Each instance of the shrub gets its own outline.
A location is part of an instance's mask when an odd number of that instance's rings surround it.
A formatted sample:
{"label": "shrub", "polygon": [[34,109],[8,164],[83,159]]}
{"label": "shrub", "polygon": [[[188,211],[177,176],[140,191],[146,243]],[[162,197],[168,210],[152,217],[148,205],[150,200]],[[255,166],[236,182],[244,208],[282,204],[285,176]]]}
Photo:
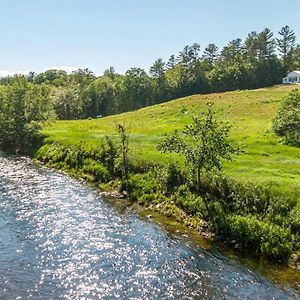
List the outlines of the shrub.
{"label": "shrub", "polygon": [[137,200],[139,204],[148,205],[155,197],[156,191],[157,193],[158,183],[154,173],[152,172],[147,172],[149,173],[129,175],[128,186],[128,190],[130,194],[131,199],[136,200]]}
{"label": "shrub", "polygon": [[281,106],[277,114],[277,115],[273,121],[273,130],[278,136],[283,137],[286,143],[292,145],[300,147],[300,93],[297,89],[290,92],[287,97],[284,98]]}
{"label": "shrub", "polygon": [[24,149],[24,151],[28,153],[35,149],[39,147],[43,144],[43,140],[44,136],[40,133],[41,125],[37,122],[33,121],[31,122],[26,124],[24,130],[24,140],[22,148]]}
{"label": "shrub", "polygon": [[101,183],[104,183],[108,181],[110,177],[109,171],[108,171],[106,167],[101,164],[102,163],[97,162],[90,158],[86,158],[88,159],[85,159],[82,169],[82,172],[89,175],[92,175],[94,179],[94,181]]}
{"label": "shrub", "polygon": [[285,228],[269,222],[264,222],[259,220],[253,216],[247,216],[231,215],[227,217],[226,234],[232,238],[244,248],[253,249],[268,257],[273,258],[286,260],[293,250],[293,240],[294,238],[289,228]]}
{"label": "shrub", "polygon": [[202,218],[208,219],[208,213],[206,205],[202,197],[198,196],[198,197],[193,193],[190,191],[187,185],[181,185],[178,189],[174,196],[176,205],[182,209],[186,212],[193,215],[200,214]]}
{"label": "shrub", "polygon": [[279,226],[268,223],[264,223],[264,231],[262,236],[261,251],[264,255],[275,258],[286,260],[292,252],[293,248],[293,241],[292,243],[293,238],[289,229],[287,228],[282,228]]}
{"label": "shrub", "polygon": [[290,224],[292,232],[293,232],[299,236],[300,239],[300,207],[294,207],[290,214],[290,220],[291,220]]}
{"label": "shrub", "polygon": [[167,167],[163,168],[160,167],[156,168],[157,177],[159,178],[159,187],[162,192],[167,195],[169,195],[173,192],[185,182],[185,180],[184,176],[181,171],[180,168],[173,163],[169,163]]}
{"label": "shrub", "polygon": [[263,231],[262,230],[262,222],[258,221],[255,217],[251,216],[230,215],[227,219],[228,223],[228,231],[231,237],[233,237],[243,248],[248,247],[246,248],[256,249],[261,243],[261,239]]}

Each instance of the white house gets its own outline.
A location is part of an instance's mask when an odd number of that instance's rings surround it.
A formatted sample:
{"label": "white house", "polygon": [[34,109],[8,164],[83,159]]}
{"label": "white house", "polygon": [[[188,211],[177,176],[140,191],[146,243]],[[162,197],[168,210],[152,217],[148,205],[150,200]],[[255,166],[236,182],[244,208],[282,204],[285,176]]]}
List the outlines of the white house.
{"label": "white house", "polygon": [[286,76],[288,77],[283,78],[283,82],[284,84],[293,83],[300,83],[300,71],[295,71],[297,70],[293,71]]}

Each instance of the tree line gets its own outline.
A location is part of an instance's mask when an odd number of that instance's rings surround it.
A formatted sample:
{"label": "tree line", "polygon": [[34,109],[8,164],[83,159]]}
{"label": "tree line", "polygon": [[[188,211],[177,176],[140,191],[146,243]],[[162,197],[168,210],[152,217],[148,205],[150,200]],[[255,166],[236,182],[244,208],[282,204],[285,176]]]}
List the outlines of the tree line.
{"label": "tree line", "polygon": [[17,135],[20,144],[25,143],[24,137],[30,129],[28,124],[45,120],[50,118],[63,119],[73,119],[92,118],[125,112],[177,98],[198,93],[204,93],[219,92],[238,89],[248,89],[269,86],[280,83],[288,71],[300,68],[300,46],[297,42],[295,32],[288,26],[284,26],[275,37],[273,32],[267,28],[260,32],[253,31],[243,40],[239,38],[231,41],[220,50],[215,44],[209,44],[203,50],[198,43],[185,47],[176,55],[171,55],[167,62],[160,58],[153,63],[148,72],[140,68],[131,68],[123,74],[117,74],[112,66],[106,70],[102,76],[96,77],[94,73],[88,69],[79,69],[70,74],[60,70],[51,70],[38,74],[31,72],[26,76],[18,75],[0,78],[0,140],[9,146]]}
{"label": "tree line", "polygon": [[[75,119],[109,115],[137,109],[142,107],[159,103],[172,99],[198,93],[204,93],[219,92],[238,89],[248,89],[269,86],[280,83],[288,71],[300,68],[300,45],[296,43],[296,34],[289,26],[284,26],[278,33],[277,39],[271,30],[267,28],[260,32],[253,31],[243,40],[239,38],[233,40],[220,50],[215,44],[209,44],[202,51],[200,45],[196,43],[185,47],[176,55],[171,55],[167,62],[160,58],[155,61],[148,72],[140,68],[132,68],[126,71],[124,75],[117,74],[112,66],[106,70],[102,76],[97,77],[88,69],[80,69],[70,74],[60,70],[51,70],[38,74],[31,72],[25,77],[28,82],[37,85],[45,85],[49,87],[50,97],[55,114],[58,119]],[[14,81],[14,77],[5,77],[0,80],[2,85],[9,85]]]}

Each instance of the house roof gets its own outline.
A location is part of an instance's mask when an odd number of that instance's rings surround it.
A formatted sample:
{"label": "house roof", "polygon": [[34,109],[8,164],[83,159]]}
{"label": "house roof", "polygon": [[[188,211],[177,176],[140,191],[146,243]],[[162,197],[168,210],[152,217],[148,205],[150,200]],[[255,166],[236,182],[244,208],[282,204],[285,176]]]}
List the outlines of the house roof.
{"label": "house roof", "polygon": [[293,71],[288,74],[288,76],[293,75],[299,75],[300,77],[300,71],[299,70],[295,70]]}

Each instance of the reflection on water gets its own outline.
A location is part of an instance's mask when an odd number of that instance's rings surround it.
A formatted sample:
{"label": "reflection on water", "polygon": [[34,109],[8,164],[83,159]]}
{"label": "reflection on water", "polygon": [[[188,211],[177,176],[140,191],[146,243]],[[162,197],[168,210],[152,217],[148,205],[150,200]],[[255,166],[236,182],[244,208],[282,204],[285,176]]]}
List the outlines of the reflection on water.
{"label": "reflection on water", "polygon": [[296,299],[300,297],[295,290],[278,286],[269,282],[265,278],[214,252],[193,246],[185,240],[173,236],[159,226],[129,213],[120,213],[105,201],[93,190],[64,175],[35,167],[27,159],[2,157],[0,163],[0,299],[22,298],[43,299],[53,298],[78,299],[224,299],[232,298],[251,299]]}

